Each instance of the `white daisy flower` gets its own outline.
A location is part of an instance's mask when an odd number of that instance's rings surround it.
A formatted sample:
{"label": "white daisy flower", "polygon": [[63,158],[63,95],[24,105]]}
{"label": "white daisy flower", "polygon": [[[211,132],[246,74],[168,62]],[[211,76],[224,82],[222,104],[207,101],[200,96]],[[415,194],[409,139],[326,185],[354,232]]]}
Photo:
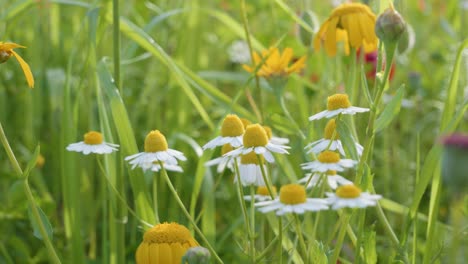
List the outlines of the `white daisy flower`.
{"label": "white daisy flower", "polygon": [[129,162],[133,169],[138,166],[145,170],[149,169],[153,167],[155,161],[160,161],[164,162],[165,166],[170,165],[177,165],[179,160],[185,161],[187,159],[182,152],[168,148],[168,145],[165,136],[158,130],[153,130],[146,136],[145,143],[145,152],[141,152],[127,157],[124,159]]}
{"label": "white daisy flower", "polygon": [[[165,170],[170,171],[179,172],[183,172],[183,171],[182,167],[178,166],[179,165],[167,164],[163,164]],[[153,165],[151,166],[151,170],[157,172],[161,170],[161,165],[157,162],[153,162]]]}
{"label": "white daisy flower", "polygon": [[278,137],[273,136],[272,131],[272,129],[268,126],[263,126],[267,134],[270,143],[271,142],[272,144],[281,145],[285,145],[289,144],[289,140],[288,138],[284,138]]}
{"label": "white daisy flower", "polygon": [[84,141],[69,144],[66,148],[69,151],[82,152],[85,156],[91,153],[100,154],[106,154],[111,153],[118,150],[119,145],[105,142],[103,141],[103,137],[101,133],[94,131],[90,131],[84,135]]}
{"label": "white daisy flower", "polygon": [[306,176],[298,181],[300,183],[308,183],[306,187],[307,189],[318,185],[322,180],[326,178],[326,180],[330,188],[334,190],[335,189],[340,185],[345,185],[352,184],[352,181],[348,180],[340,175],[336,174],[336,171],[330,170],[325,173],[314,173],[306,174]]}
{"label": "white daisy flower", "polygon": [[341,159],[338,153],[331,151],[327,150],[320,153],[317,157],[316,161],[309,162],[301,164],[303,170],[310,170],[313,172],[325,172],[329,170],[342,171],[346,169],[346,168],[350,168],[354,166],[357,162],[353,160],[349,159]]}
{"label": "white daisy flower", "polygon": [[244,126],[242,122],[238,116],[232,114],[226,116],[224,120],[221,129],[221,135],[213,139],[207,143],[201,148],[205,149],[210,149],[214,148],[218,146],[222,146],[226,144],[230,144],[234,148],[240,147],[242,144],[242,136],[244,133]]}
{"label": "white daisy flower", "polygon": [[[305,148],[308,154],[311,153],[318,154],[324,150],[339,151],[341,155],[346,156],[341,140],[339,139],[339,135],[336,129],[336,123],[335,119],[330,119],[327,124],[324,130],[324,138],[308,144]],[[356,142],[355,145],[357,154],[361,157],[363,150],[363,146]]]}
{"label": "white daisy flower", "polygon": [[333,210],[337,210],[341,208],[347,207],[352,208],[364,208],[370,206],[375,206],[378,200],[383,196],[375,194],[370,194],[367,192],[362,192],[359,188],[352,184],[348,184],[350,185],[346,185],[340,186],[334,193],[326,192],[327,197],[326,199],[330,204]]}
{"label": "white daisy flower", "polygon": [[304,186],[296,184],[289,184],[281,187],[280,190],[280,196],[270,201],[259,202],[255,204],[259,211],[263,213],[267,213],[275,210],[277,215],[283,215],[287,213],[291,213],[302,214],[307,211],[313,211],[328,210],[328,204],[327,200],[318,198],[306,198],[306,192]]}
{"label": "white daisy flower", "polygon": [[[217,173],[221,173],[227,168],[234,172],[234,165],[235,159],[231,157],[225,157],[221,156],[221,157],[216,158],[206,162],[204,165],[208,167],[217,165]],[[233,147],[229,144],[224,144],[221,150],[221,155],[223,155],[233,150]]]}
{"label": "white daisy flower", "polygon": [[236,40],[229,46],[228,51],[230,61],[234,63],[244,64],[250,62],[251,58],[248,44],[243,40]]}
{"label": "white daisy flower", "polygon": [[[253,185],[258,186],[264,186],[266,185],[262,174],[262,170],[261,166],[263,166],[263,170],[266,174],[267,172],[264,159],[262,155],[260,155],[260,162],[257,156],[254,152],[250,152],[250,153],[240,156],[239,173],[242,185],[245,186]],[[233,182],[237,182],[238,177],[235,177]]]}
{"label": "white daisy flower", "polygon": [[251,152],[258,154],[262,154],[267,161],[271,163],[274,162],[274,158],[271,152],[283,154],[289,154],[287,150],[291,147],[286,146],[274,144],[269,141],[267,134],[265,130],[261,125],[257,124],[248,125],[245,131],[243,138],[243,146],[228,153],[223,156],[236,157],[247,154]]}
{"label": "white daisy flower", "polygon": [[[253,197],[254,201],[262,202],[264,201],[268,201],[272,200],[271,195],[270,195],[267,187],[265,186],[258,186],[257,189],[256,193]],[[252,196],[250,195],[245,195],[244,198],[245,200],[250,201],[252,200]],[[274,196],[275,198],[277,190],[275,186],[272,186],[273,197]]]}
{"label": "white daisy flower", "polygon": [[327,98],[327,110],[321,112],[310,117],[309,118],[310,121],[316,120],[324,118],[330,118],[336,116],[340,114],[344,114],[353,115],[357,113],[367,112],[371,109],[366,108],[356,107],[352,106],[350,102],[347,94],[335,94]]}

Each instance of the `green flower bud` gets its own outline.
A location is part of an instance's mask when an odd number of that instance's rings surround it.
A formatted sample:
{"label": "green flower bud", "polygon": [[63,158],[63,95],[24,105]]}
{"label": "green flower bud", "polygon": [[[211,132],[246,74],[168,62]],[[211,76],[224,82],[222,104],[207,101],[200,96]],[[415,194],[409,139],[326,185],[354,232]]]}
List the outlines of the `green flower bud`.
{"label": "green flower bud", "polygon": [[468,135],[458,134],[454,134],[441,139],[444,146],[442,157],[442,175],[444,183],[453,193],[458,194],[462,193],[466,193],[468,186]]}
{"label": "green flower bud", "polygon": [[[302,13],[300,17],[305,24],[306,24],[315,32],[317,32],[319,23],[316,14],[311,11],[306,11]],[[311,45],[312,41],[312,33],[303,28],[303,27],[304,26],[298,25],[298,29],[297,34],[300,41],[306,47]]]}
{"label": "green flower bud", "polygon": [[400,38],[404,33],[406,29],[406,23],[402,17],[397,11],[390,7],[383,12],[377,19],[375,28],[375,32],[379,39],[385,43],[389,42],[390,43],[395,44]]}
{"label": "green flower bud", "polygon": [[199,246],[197,247],[193,247],[188,249],[185,254],[182,258],[182,264],[202,264],[209,263],[211,256],[210,252],[206,248]]}

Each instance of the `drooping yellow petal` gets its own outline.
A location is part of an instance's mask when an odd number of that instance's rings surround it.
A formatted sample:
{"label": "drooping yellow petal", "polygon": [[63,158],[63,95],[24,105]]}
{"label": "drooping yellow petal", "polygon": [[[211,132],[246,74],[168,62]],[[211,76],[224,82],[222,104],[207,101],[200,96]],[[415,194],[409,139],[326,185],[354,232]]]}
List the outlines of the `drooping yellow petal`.
{"label": "drooping yellow petal", "polygon": [[255,70],[249,66],[245,64],[242,65],[242,66],[244,70],[245,70],[250,73],[251,73]]}
{"label": "drooping yellow petal", "polygon": [[137,249],[135,257],[136,259],[136,263],[139,264],[150,264],[148,250],[149,250],[148,243],[142,242]]}
{"label": "drooping yellow petal", "polygon": [[337,29],[336,32],[336,41],[339,42],[343,42],[344,50],[346,55],[349,55],[350,51],[350,48],[348,39],[348,35],[347,31],[339,29]]}
{"label": "drooping yellow petal", "polygon": [[361,46],[363,37],[361,33],[358,21],[355,16],[348,15],[348,16],[343,17],[347,22],[347,26],[348,26],[347,30],[350,43],[351,46],[357,49]]}
{"label": "drooping yellow petal", "polygon": [[292,65],[287,69],[287,73],[289,74],[293,72],[298,72],[303,68],[305,67],[306,56],[303,56],[300,58]]}
{"label": "drooping yellow petal", "polygon": [[329,56],[333,56],[335,55],[337,50],[336,45],[336,27],[339,20],[339,18],[332,18],[329,23],[327,31],[325,35],[325,39],[324,44],[326,51]]}
{"label": "drooping yellow petal", "polygon": [[285,48],[282,55],[281,54],[280,63],[282,68],[287,68],[288,65],[293,55],[293,51],[292,48]]}
{"label": "drooping yellow petal", "polygon": [[325,34],[328,28],[329,21],[328,20],[324,22],[324,23],[320,28],[317,34],[315,35],[313,43],[314,47],[315,50],[319,50]]}
{"label": "drooping yellow petal", "polygon": [[34,78],[29,66],[22,58],[23,57],[19,56],[15,51],[11,50],[12,53],[18,61],[19,62],[25,76],[29,87],[32,88],[34,88]]}
{"label": "drooping yellow petal", "polygon": [[16,48],[24,48],[26,47],[15,43],[9,42],[5,42],[7,43],[0,42],[0,50],[10,50]]}
{"label": "drooping yellow petal", "polygon": [[177,263],[181,263],[181,260],[186,251],[187,251],[188,247],[184,247],[181,243],[173,243],[170,245],[173,256],[173,258],[174,264],[177,260]]}

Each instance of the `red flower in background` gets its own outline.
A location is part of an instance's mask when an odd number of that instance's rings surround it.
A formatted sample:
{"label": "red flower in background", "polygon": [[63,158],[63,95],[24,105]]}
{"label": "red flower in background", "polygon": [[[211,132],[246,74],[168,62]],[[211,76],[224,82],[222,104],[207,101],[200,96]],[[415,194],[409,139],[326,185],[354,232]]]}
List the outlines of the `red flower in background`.
{"label": "red flower in background", "polygon": [[[376,73],[377,67],[378,54],[377,50],[364,54],[364,65],[366,73],[366,76],[369,81],[374,81]],[[390,81],[393,79],[395,71],[395,63],[392,63],[392,64],[389,75],[389,79]],[[360,55],[361,50],[360,49],[357,51],[357,55],[358,59],[361,57],[361,53]],[[384,71],[385,67],[385,63],[383,63],[383,66],[382,68]]]}

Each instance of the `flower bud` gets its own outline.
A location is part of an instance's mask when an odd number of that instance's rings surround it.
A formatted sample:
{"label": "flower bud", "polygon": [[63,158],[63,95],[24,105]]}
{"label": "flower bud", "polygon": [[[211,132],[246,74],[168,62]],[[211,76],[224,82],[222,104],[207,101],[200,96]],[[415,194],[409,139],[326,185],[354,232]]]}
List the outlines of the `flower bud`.
{"label": "flower bud", "polygon": [[[312,11],[309,10],[304,12],[300,15],[300,17],[305,23],[306,24],[316,32],[318,30],[317,27],[319,25],[317,17]],[[303,26],[299,25],[298,24],[298,29],[297,34],[300,41],[306,47],[311,45],[312,41],[312,33],[303,28]]]}
{"label": "flower bud", "polygon": [[392,7],[385,10],[377,19],[375,28],[375,32],[379,39],[385,43],[388,42],[392,43],[396,43],[404,33],[406,29],[406,23],[400,14],[395,10]]}
{"label": "flower bud", "polygon": [[187,250],[185,254],[182,258],[182,264],[202,264],[209,263],[211,256],[210,252],[205,248],[200,246],[196,247],[193,247]]}
{"label": "flower bud", "polygon": [[456,194],[466,193],[468,186],[468,179],[467,175],[468,169],[468,135],[458,134],[452,134],[442,139],[442,143],[444,146],[442,156],[442,174],[443,180],[446,185],[450,190]]}

